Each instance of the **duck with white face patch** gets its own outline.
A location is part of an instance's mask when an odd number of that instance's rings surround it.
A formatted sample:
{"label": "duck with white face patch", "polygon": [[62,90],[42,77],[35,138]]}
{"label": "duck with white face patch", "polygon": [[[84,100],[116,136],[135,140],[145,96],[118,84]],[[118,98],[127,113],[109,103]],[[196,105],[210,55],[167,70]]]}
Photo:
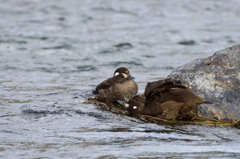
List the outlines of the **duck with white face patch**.
{"label": "duck with white face patch", "polygon": [[171,79],[164,79],[166,80],[162,80],[148,83],[148,84],[145,89],[145,93],[144,93],[146,100],[144,103],[142,103],[133,99],[132,99],[128,102],[124,103],[125,107],[130,114],[139,114],[146,115],[157,116],[164,119],[172,120],[178,118],[182,118],[198,105],[202,103],[211,104],[213,103],[204,100],[199,97],[189,90],[184,86],[179,83],[179,81],[174,81]]}
{"label": "duck with white face patch", "polygon": [[128,101],[133,98],[137,94],[138,90],[138,87],[136,83],[133,79],[134,79],[134,77],[130,75],[130,73],[128,69],[124,67],[120,67],[114,72],[113,77],[109,78],[106,80],[100,83],[93,92],[95,95],[96,93],[99,99],[100,100],[119,101]]}

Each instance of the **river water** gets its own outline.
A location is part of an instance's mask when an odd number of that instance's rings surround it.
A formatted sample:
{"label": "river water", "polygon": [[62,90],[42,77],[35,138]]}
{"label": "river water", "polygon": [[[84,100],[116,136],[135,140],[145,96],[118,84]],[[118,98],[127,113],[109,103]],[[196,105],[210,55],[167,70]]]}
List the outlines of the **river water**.
{"label": "river water", "polygon": [[159,125],[143,122],[129,116],[121,115],[101,110],[95,105],[82,103],[87,97],[92,96],[91,92],[98,83],[111,76],[117,67],[124,66],[128,68],[139,86],[139,93],[143,93],[146,82],[164,78],[174,69],[197,58],[211,56],[214,52],[239,43],[240,39],[240,0],[201,0],[166,1],[160,0],[114,0],[110,1],[104,0],[50,0],[46,1],[36,0],[1,0],[0,13],[0,158],[158,158],[162,157],[179,158],[240,158],[240,133],[239,129],[224,127],[192,126],[194,125],[182,126]]}

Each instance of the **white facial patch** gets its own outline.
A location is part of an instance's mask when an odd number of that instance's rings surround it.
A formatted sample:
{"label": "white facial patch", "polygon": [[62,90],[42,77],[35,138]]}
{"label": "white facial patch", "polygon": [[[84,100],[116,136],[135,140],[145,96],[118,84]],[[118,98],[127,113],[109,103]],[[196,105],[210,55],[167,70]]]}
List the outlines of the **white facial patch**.
{"label": "white facial patch", "polygon": [[123,73],[121,74],[125,77],[123,78],[127,78],[129,76],[127,74]]}
{"label": "white facial patch", "polygon": [[137,109],[137,106],[133,106],[133,109]]}
{"label": "white facial patch", "polygon": [[124,104],[127,109],[129,106],[129,105],[130,104],[126,103]]}
{"label": "white facial patch", "polygon": [[113,75],[116,76],[120,75],[119,74],[119,72],[117,72]]}

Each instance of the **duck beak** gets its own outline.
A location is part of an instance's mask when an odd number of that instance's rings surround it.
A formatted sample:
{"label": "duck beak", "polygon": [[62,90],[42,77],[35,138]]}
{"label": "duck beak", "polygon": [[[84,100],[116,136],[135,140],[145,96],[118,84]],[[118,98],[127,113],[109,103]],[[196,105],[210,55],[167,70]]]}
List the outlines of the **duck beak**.
{"label": "duck beak", "polygon": [[117,101],[120,105],[125,106],[125,101],[123,101],[117,100]]}
{"label": "duck beak", "polygon": [[130,75],[126,78],[130,80],[135,79],[134,77],[129,74]]}

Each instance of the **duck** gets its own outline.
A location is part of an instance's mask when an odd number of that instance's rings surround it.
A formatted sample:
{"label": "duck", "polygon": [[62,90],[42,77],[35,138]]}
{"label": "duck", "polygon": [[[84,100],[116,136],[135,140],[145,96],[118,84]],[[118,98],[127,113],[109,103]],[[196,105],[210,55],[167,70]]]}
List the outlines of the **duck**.
{"label": "duck", "polygon": [[156,116],[163,119],[170,120],[180,119],[185,116],[192,110],[198,106],[198,105],[203,103],[208,104],[212,104],[212,102],[207,101],[199,97],[186,87],[180,84],[180,81],[175,81],[172,79],[164,79],[166,80],[161,80],[148,83],[145,89],[144,96],[145,94],[145,102],[143,103],[133,99],[129,100],[129,102],[125,102],[124,105],[130,115],[136,114],[145,115]]}
{"label": "duck", "polygon": [[137,96],[136,95],[138,91],[138,86],[134,80],[135,78],[131,75],[129,70],[125,67],[120,67],[116,69],[112,77],[105,80],[99,84],[98,84],[96,88],[93,92],[94,95],[95,93],[100,101],[105,101],[107,100],[112,102],[119,101],[125,101],[127,102],[135,96]]}

